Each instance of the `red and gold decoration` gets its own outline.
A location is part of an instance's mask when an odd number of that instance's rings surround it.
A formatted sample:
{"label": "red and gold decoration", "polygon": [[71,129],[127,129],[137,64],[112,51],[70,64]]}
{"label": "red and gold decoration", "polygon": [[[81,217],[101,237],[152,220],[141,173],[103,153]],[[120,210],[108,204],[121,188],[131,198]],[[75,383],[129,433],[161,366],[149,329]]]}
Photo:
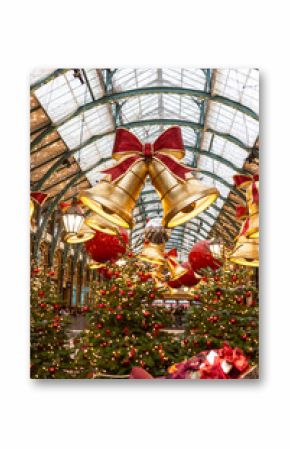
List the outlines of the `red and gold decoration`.
{"label": "red and gold decoration", "polygon": [[175,126],[165,131],[152,143],[141,143],[137,137],[126,129],[121,128],[117,129],[112,157],[119,162],[114,166],[103,171],[107,176],[91,189],[80,192],[79,197],[83,203],[98,214],[118,225],[127,228],[132,228],[133,224],[132,212],[148,174],[160,197],[164,212],[163,225],[170,228],[182,224],[200,213],[216,200],[219,194],[217,188],[204,186],[191,175],[192,169],[178,162],[184,157],[185,152],[180,128]]}
{"label": "red and gold decoration", "polygon": [[237,208],[237,218],[245,217],[245,220],[240,231],[240,235],[251,239],[255,239],[259,238],[259,174],[255,174],[252,176],[236,175],[233,177],[235,183],[238,188],[246,188],[246,199],[247,207],[239,206]]}
{"label": "red and gold decoration", "polygon": [[177,260],[178,254],[176,248],[173,248],[165,254],[165,257],[167,265],[169,272],[170,278],[173,282],[174,280],[178,279],[186,274],[188,270],[181,265]]}
{"label": "red and gold decoration", "polygon": [[83,243],[93,238],[95,234],[95,231],[89,227],[84,223],[83,223],[79,232],[75,233],[74,232],[70,233],[66,233],[64,237],[64,241],[69,244],[76,244]]}
{"label": "red and gold decoration", "polygon": [[244,236],[240,235],[238,238],[235,248],[230,257],[231,262],[241,265],[256,267],[259,267],[259,239],[249,239]]}
{"label": "red and gold decoration", "polygon": [[143,249],[139,256],[140,259],[149,263],[159,265],[164,265],[166,262],[164,255],[165,249],[165,245],[164,243],[156,244],[149,241],[145,240]]}
{"label": "red and gold decoration", "polygon": [[30,221],[32,217],[34,212],[35,206],[35,204],[39,205],[41,208],[48,197],[48,194],[39,191],[35,191],[30,193]]}
{"label": "red and gold decoration", "polygon": [[127,231],[121,228],[120,227],[118,235],[112,235],[99,231],[95,231],[95,234],[93,238],[85,243],[85,247],[87,252],[92,259],[96,262],[104,263],[111,260],[115,260],[119,259],[122,255],[126,253],[127,247],[129,241]]}
{"label": "red and gold decoration", "polygon": [[218,269],[222,265],[221,261],[216,258],[213,254],[211,250],[212,240],[203,240],[205,241],[200,241],[194,244],[192,247],[188,257],[192,270],[195,272],[205,268],[210,268],[214,270]]}
{"label": "red and gold decoration", "polygon": [[230,260],[236,264],[255,267],[259,267],[259,174],[255,174],[252,176],[244,176],[238,175],[234,176],[234,180],[237,187],[242,188],[246,188],[246,197],[247,207],[239,206],[238,205],[236,213],[238,219],[243,217],[245,219],[242,225],[234,250],[230,256]]}
{"label": "red and gold decoration", "polygon": [[180,266],[186,270],[187,270],[184,274],[174,280],[169,280],[168,285],[172,288],[179,288],[183,286],[188,287],[192,287],[198,284],[201,278],[197,276],[192,269],[190,264],[188,263],[190,262],[183,262]]}
{"label": "red and gold decoration", "polygon": [[107,234],[116,235],[119,231],[119,227],[114,224],[111,222],[96,214],[93,214],[85,218],[84,222],[89,228],[103,232]]}

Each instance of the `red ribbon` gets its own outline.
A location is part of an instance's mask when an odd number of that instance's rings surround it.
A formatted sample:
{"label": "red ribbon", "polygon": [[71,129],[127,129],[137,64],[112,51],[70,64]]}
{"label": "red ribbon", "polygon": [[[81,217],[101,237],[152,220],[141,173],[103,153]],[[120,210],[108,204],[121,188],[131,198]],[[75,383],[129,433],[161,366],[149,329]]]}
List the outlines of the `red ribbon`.
{"label": "red ribbon", "polygon": [[172,265],[172,266],[176,267],[178,264],[177,260],[176,259],[178,256],[177,250],[178,249],[174,248],[164,254],[165,259],[168,259]]}
{"label": "red ribbon", "polygon": [[256,185],[256,181],[259,181],[259,174],[254,174],[253,176],[239,175],[234,175],[233,178],[236,186],[239,187],[245,187],[252,183],[252,190],[253,202],[256,204],[260,203],[259,202],[259,193]]}
{"label": "red ribbon", "polygon": [[248,217],[245,221],[243,225],[242,229],[240,233],[240,237],[241,236],[245,235],[248,230],[249,230],[250,222],[250,218]]}
{"label": "red ribbon", "polygon": [[48,194],[38,191],[34,191],[36,192],[31,192],[30,195],[31,199],[35,202],[40,206],[42,206],[47,198],[48,196]]}
{"label": "red ribbon", "polygon": [[138,161],[143,160],[154,159],[159,161],[170,170],[173,175],[182,180],[186,180],[186,174],[192,171],[192,168],[186,166],[177,161],[175,158],[180,159],[184,156],[184,146],[180,127],[174,126],[165,131],[156,139],[154,143],[147,143],[143,144],[133,133],[124,128],[118,128],[116,131],[115,143],[113,148],[112,157],[116,159],[122,159],[119,163],[112,167],[104,170],[102,172],[111,176],[111,181],[116,181],[121,177]]}
{"label": "red ribbon", "polygon": [[237,207],[236,205],[236,218],[240,218],[244,217],[248,214],[247,209],[245,206],[238,205]]}

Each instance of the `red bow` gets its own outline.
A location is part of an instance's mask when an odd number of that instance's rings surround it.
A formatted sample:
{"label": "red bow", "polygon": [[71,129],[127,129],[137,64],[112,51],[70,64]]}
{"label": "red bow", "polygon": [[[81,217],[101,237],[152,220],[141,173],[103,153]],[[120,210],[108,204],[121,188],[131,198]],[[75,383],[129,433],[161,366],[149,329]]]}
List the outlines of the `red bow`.
{"label": "red bow", "polygon": [[172,266],[176,267],[178,264],[177,260],[176,259],[178,256],[177,250],[176,248],[172,248],[171,250],[164,254],[165,259],[167,259],[172,265]]}
{"label": "red bow", "polygon": [[103,170],[102,173],[111,175],[111,181],[116,181],[126,173],[129,168],[138,161],[143,160],[154,159],[158,160],[170,170],[173,175],[182,180],[186,180],[186,174],[192,171],[192,168],[186,166],[178,162],[175,158],[180,159],[184,156],[185,152],[180,127],[174,126],[165,131],[156,139],[154,143],[147,143],[143,144],[133,133],[124,128],[118,128],[116,131],[115,141],[112,154],[112,157],[117,160],[121,158],[121,161],[116,165],[110,168]]}
{"label": "red bow", "polygon": [[239,175],[234,175],[233,178],[236,186],[239,187],[245,187],[251,184],[252,184],[252,190],[253,202],[256,204],[260,203],[259,202],[259,192],[256,185],[256,181],[259,181],[259,174],[254,174],[253,176]]}
{"label": "red bow", "polygon": [[247,214],[247,208],[244,206],[239,205],[237,206],[236,207],[236,218],[241,218],[246,216]]}
{"label": "red bow", "polygon": [[38,191],[34,192],[31,192],[30,195],[31,199],[35,202],[40,206],[42,206],[47,198],[48,196],[48,194]]}

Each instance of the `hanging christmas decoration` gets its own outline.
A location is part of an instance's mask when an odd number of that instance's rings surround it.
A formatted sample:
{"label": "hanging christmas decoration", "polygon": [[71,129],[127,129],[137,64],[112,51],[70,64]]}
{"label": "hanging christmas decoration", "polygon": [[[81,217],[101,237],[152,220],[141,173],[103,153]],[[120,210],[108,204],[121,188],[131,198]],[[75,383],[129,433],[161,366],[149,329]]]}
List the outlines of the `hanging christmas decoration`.
{"label": "hanging christmas decoration", "polygon": [[255,174],[252,176],[235,175],[233,178],[235,183],[237,187],[242,188],[246,188],[246,199],[247,207],[239,206],[237,208],[237,218],[245,217],[245,220],[240,231],[240,235],[247,237],[251,239],[255,239],[259,238],[259,174]]}
{"label": "hanging christmas decoration", "polygon": [[168,241],[170,237],[171,233],[171,229],[165,228],[162,224],[162,217],[154,217],[156,218],[149,219],[145,227],[145,239],[148,240],[153,243],[158,244],[164,243]]}
{"label": "hanging christmas decoration", "polygon": [[235,248],[230,257],[230,261],[240,265],[250,266],[255,267],[259,267],[259,239],[250,239],[242,235],[241,234],[238,238]]}
{"label": "hanging christmas decoration", "polygon": [[35,203],[42,207],[48,196],[48,194],[39,191],[35,191],[30,193],[30,219],[32,218],[34,211],[35,207]]}
{"label": "hanging christmas decoration", "polygon": [[180,265],[187,271],[184,274],[174,280],[169,280],[168,285],[172,288],[179,288],[183,286],[190,287],[192,287],[198,284],[200,280],[200,277],[195,274],[190,265],[189,262],[184,262]]}
{"label": "hanging christmas decoration", "polygon": [[126,230],[120,228],[118,235],[112,235],[104,233],[100,231],[95,231],[95,235],[92,239],[85,243],[85,247],[87,252],[92,259],[97,262],[105,262],[111,260],[117,260],[121,255],[125,254],[127,247],[129,239]]}
{"label": "hanging christmas decoration", "polygon": [[74,232],[70,233],[66,233],[64,237],[64,241],[69,244],[76,244],[83,243],[93,238],[95,234],[95,231],[83,223],[80,230],[76,233]]}
{"label": "hanging christmas decoration", "polygon": [[82,226],[84,220],[84,216],[83,211],[80,206],[78,201],[74,197],[72,202],[61,202],[60,207],[63,213],[63,223],[67,234],[78,234]]}
{"label": "hanging christmas decoration", "polygon": [[112,155],[115,160],[119,161],[116,165],[103,171],[108,176],[91,189],[80,192],[79,199],[92,210],[116,224],[130,229],[133,225],[132,212],[145,181],[148,171],[151,178],[152,183],[160,196],[165,215],[163,221],[163,225],[170,228],[186,222],[207,208],[218,197],[219,193],[215,187],[206,188],[190,174],[193,169],[184,165],[177,160],[184,157],[185,152],[180,127],[174,126],[161,134],[153,144],[148,143],[142,144],[138,138],[128,130],[121,128],[117,129]]}
{"label": "hanging christmas decoration", "polygon": [[165,254],[165,257],[168,269],[169,270],[170,280],[174,281],[178,279],[186,274],[188,270],[180,264],[178,263],[177,258],[178,256],[176,248],[174,248]]}
{"label": "hanging christmas decoration", "polygon": [[188,259],[193,271],[195,272],[201,269],[206,268],[210,268],[214,270],[218,268],[222,265],[221,261],[214,257],[210,247],[211,243],[211,239],[197,242],[193,245],[189,255]]}
{"label": "hanging christmas decoration", "polygon": [[139,256],[140,259],[147,262],[152,264],[163,265],[167,262],[166,261],[164,257],[165,248],[165,244],[163,243],[159,244],[151,243],[150,241],[146,241],[145,240],[143,249]]}
{"label": "hanging christmas decoration", "polygon": [[99,215],[95,214],[93,214],[84,219],[85,225],[95,230],[97,230],[103,232],[107,234],[115,235],[118,234],[119,228],[111,222],[107,220]]}

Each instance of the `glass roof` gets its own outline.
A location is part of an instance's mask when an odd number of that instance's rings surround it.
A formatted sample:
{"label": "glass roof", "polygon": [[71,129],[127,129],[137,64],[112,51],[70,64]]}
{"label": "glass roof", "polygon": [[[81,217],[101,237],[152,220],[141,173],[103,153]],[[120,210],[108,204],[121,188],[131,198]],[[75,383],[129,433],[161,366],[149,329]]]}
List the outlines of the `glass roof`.
{"label": "glass roof", "polygon": [[[94,186],[102,177],[101,170],[112,165],[111,154],[116,126],[127,127],[143,141],[153,141],[161,132],[174,124],[180,125],[186,149],[185,163],[198,169],[196,175],[204,184],[216,186],[222,195],[208,210],[184,225],[173,228],[168,248],[176,246],[181,250],[181,260],[185,257],[192,243],[200,239],[207,238],[233,188],[233,175],[238,171],[242,172],[247,157],[257,142],[259,130],[258,114],[259,110],[259,71],[254,69],[142,69],[90,69],[38,70],[31,74],[31,89],[51,121],[49,132],[57,131],[66,145],[69,152],[85,174],[89,183]],[[148,178],[134,212],[136,225],[132,233],[132,244],[136,246],[136,251],[141,248],[146,219],[162,213],[161,204]]]}

